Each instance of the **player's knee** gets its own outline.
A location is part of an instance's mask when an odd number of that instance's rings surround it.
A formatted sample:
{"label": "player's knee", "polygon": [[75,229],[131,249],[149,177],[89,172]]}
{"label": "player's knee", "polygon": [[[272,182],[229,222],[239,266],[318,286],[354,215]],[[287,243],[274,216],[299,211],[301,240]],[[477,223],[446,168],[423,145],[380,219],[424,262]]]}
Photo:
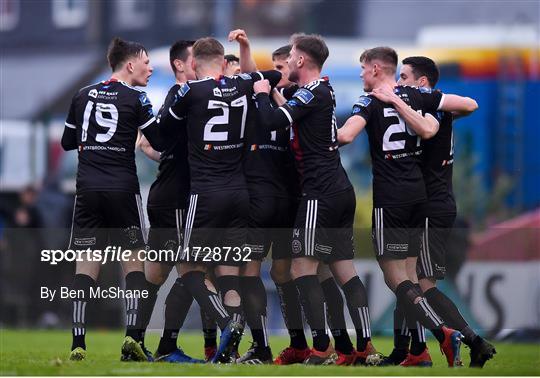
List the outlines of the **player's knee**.
{"label": "player's knee", "polygon": [[436,280],[432,278],[423,278],[419,280],[419,284],[421,289],[424,293],[429,290],[435,287],[436,287]]}
{"label": "player's knee", "polygon": [[241,305],[240,289],[239,276],[226,275],[217,278],[217,284],[222,297],[223,302],[226,306],[237,307]]}
{"label": "player's knee", "polygon": [[272,264],[270,271],[270,275],[273,281],[280,284],[292,280],[290,269],[291,269],[291,265],[290,260],[283,261],[275,260]]}

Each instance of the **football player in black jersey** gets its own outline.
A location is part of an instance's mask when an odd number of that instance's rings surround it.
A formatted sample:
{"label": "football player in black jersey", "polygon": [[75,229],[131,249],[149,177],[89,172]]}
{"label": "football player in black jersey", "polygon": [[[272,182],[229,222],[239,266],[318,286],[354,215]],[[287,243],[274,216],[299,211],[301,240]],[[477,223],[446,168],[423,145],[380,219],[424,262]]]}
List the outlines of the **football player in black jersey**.
{"label": "football player in black jersey", "polygon": [[421,169],[421,138],[427,139],[435,135],[439,128],[438,110],[460,110],[474,100],[410,87],[396,86],[395,75],[397,64],[397,55],[393,49],[386,47],[378,47],[364,51],[360,58],[364,91],[370,94],[360,98],[353,108],[353,114],[339,131],[340,144],[350,143],[363,128],[367,128],[373,167],[373,240],[376,254],[387,284],[397,297],[397,307],[405,313],[413,337],[423,340],[422,329],[416,326],[416,321],[430,329],[441,345],[449,366],[457,366],[461,364],[459,352],[461,333],[447,327],[428,303],[417,283],[416,272],[407,270],[406,259],[409,254],[409,241],[418,238],[418,230],[421,226],[420,206],[426,199],[425,187]]}
{"label": "football player in black jersey", "polygon": [[[148,245],[151,250],[173,251],[169,256],[162,256],[164,261],[145,261],[145,273],[149,288],[149,295],[142,309],[143,317],[142,327],[146,330],[156,301],[159,288],[166,280],[175,264],[179,272],[180,266],[174,259],[182,240],[181,236],[183,231],[182,223],[185,218],[185,210],[189,193],[189,168],[187,160],[187,136],[184,124],[171,129],[177,134],[163,135],[164,143],[162,153],[155,151],[144,136],[140,138],[138,145],[149,158],[159,162],[157,178],[151,186],[148,198],[147,209],[150,226],[148,238]],[[178,334],[193,300],[179,276],[172,287],[165,301],[165,323],[159,345],[154,357],[156,361],[180,363],[190,363],[203,362],[186,355],[177,345]],[[172,45],[169,52],[169,60],[177,83],[171,87],[157,117],[159,123],[163,112],[168,109],[176,99],[177,93],[181,84],[197,78],[191,66],[193,41],[179,40]],[[214,325],[212,341],[215,350],[215,326]],[[181,121],[173,120],[177,122],[185,123],[185,119]],[[205,337],[205,345],[209,339]]]}
{"label": "football player in black jersey", "polygon": [[[277,129],[292,126],[293,135],[292,148],[295,154],[296,166],[301,182],[302,196],[294,225],[292,248],[291,274],[298,289],[302,305],[312,332],[314,346],[306,360],[305,364],[327,364],[335,362],[343,365],[365,362],[366,357],[374,352],[370,339],[370,325],[366,290],[355,270],[352,260],[354,256],[353,241],[353,225],[355,209],[355,195],[351,184],[341,164],[338,149],[334,93],[327,78],[320,78],[322,67],[329,54],[326,44],[319,35],[294,35],[291,40],[292,48],[288,59],[289,79],[297,83],[299,88],[289,101],[276,109],[272,107],[269,96],[270,88],[267,82],[257,82],[254,86],[259,114],[259,125],[268,129]],[[326,313],[323,290],[317,276],[319,261],[328,263],[346,298],[349,311],[357,333],[357,350],[354,349],[348,337],[335,339],[339,349],[338,357],[334,354],[326,328]]]}
{"label": "football player in black jersey", "polygon": [[[272,247],[272,265],[270,274],[275,283],[280,300],[281,309],[290,338],[290,345],[281,352],[275,360],[274,364],[285,365],[304,362],[310,353],[303,329],[303,320],[296,286],[290,274],[292,255],[290,247],[293,225],[299,198],[298,175],[294,166],[294,157],[290,148],[290,128],[271,131],[261,128],[256,128],[248,136],[245,165],[245,172],[250,194],[250,229],[248,233],[248,240],[252,247],[263,252],[256,255],[257,259],[248,263],[241,272],[246,284],[241,286],[249,288],[242,292],[245,313],[254,338],[254,347],[237,361],[243,363],[252,363],[269,360],[269,347],[267,347],[266,330],[260,319],[265,319],[266,309],[266,295],[260,275],[260,266],[262,260]],[[329,325],[336,342],[336,349],[341,356],[335,363],[346,364],[350,362],[340,353],[351,344],[346,328],[342,296],[327,264],[319,264],[318,275],[325,297]],[[298,86],[288,80],[289,70],[287,59],[291,49],[290,44],[273,51],[272,56],[273,67],[282,73],[282,78],[272,93],[275,106],[283,105],[297,90]],[[240,45],[240,64],[242,71],[256,71],[256,65],[251,55],[249,41],[244,30],[238,29],[229,33],[229,41],[236,40]]]}
{"label": "football player in black jersey", "polygon": [[[470,349],[470,367],[483,367],[486,361],[492,358],[495,353],[495,348],[472,330],[451,299],[436,288],[436,281],[444,279],[446,267],[446,246],[456,215],[456,205],[452,188],[452,170],[454,158],[454,145],[452,124],[454,116],[466,116],[475,108],[473,103],[467,112],[457,113],[443,112],[438,133],[432,138],[423,142],[422,163],[422,169],[428,200],[423,205],[425,229],[423,233],[419,258],[415,257],[408,258],[407,264],[416,266],[420,285],[428,302],[449,326],[461,332],[464,336],[463,341]],[[439,78],[439,70],[434,61],[429,58],[421,56],[407,57],[402,62],[398,84],[420,87],[430,89],[435,88]],[[399,348],[395,344],[395,350],[391,353],[397,356]],[[408,337],[404,341],[408,344]]]}
{"label": "football player in black jersey", "polygon": [[[213,316],[222,330],[220,346],[212,362],[228,362],[240,338],[243,327],[241,323],[242,312],[240,296],[239,277],[240,266],[249,258],[248,250],[245,246],[249,200],[242,164],[246,127],[251,121],[251,107],[254,81],[267,78],[276,84],[282,76],[277,71],[257,72],[230,77],[222,76],[225,64],[223,46],[214,38],[201,38],[193,45],[193,64],[199,80],[190,81],[179,88],[177,100],[162,117],[166,125],[171,121],[166,118],[182,119],[187,118],[188,149],[191,183],[191,193],[184,237],[184,253],[181,271],[184,283],[205,311]],[[207,267],[214,269],[222,299],[212,286],[204,284],[204,273]]]}
{"label": "football player in black jersey", "polygon": [[[145,92],[132,86],[146,86],[152,71],[146,49],[141,44],[114,38],[109,47],[107,57],[113,72],[110,79],[81,89],[73,98],[65,126],[61,144],[65,150],[78,149],[77,184],[70,244],[71,249],[95,249],[105,250],[105,246],[133,250],[132,258],[122,262],[126,283],[125,288],[131,291],[147,289],[143,266],[137,252],[144,249],[143,214],[135,163],[134,148],[139,129],[156,149],[160,149],[158,127],[152,111],[152,105]],[[86,305],[92,303],[90,292],[94,290],[102,261],[91,261],[90,256],[84,255],[85,261],[77,261],[73,289],[85,294],[73,300],[73,340],[70,360],[83,360],[86,355],[85,335],[86,331]],[[126,335],[122,349],[122,360],[145,360],[149,358],[142,346],[140,296],[126,299]]]}

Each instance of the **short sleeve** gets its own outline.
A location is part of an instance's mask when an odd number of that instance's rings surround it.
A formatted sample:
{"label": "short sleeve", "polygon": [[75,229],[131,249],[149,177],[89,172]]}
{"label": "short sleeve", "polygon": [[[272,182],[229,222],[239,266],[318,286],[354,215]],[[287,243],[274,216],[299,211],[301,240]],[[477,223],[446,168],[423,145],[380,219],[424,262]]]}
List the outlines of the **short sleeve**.
{"label": "short sleeve", "polygon": [[442,92],[428,88],[419,87],[418,89],[421,95],[423,105],[423,109],[428,113],[435,112],[441,109],[444,100],[444,96]]}
{"label": "short sleeve", "polygon": [[[174,101],[167,107],[163,108],[163,113],[168,112],[170,116],[177,120],[181,120],[185,117],[187,109],[187,105],[190,97],[191,86],[187,83],[180,84],[180,86],[174,98]],[[162,118],[166,118],[166,114],[161,114]]]}
{"label": "short sleeve", "polygon": [[76,95],[75,95],[72,100],[69,110],[68,115],[65,122],[65,127],[72,129],[76,129],[77,122],[76,117],[76,112],[77,100],[78,96]]}
{"label": "short sleeve", "polygon": [[138,119],[138,127],[142,130],[154,122],[155,118],[153,112],[152,105],[150,100],[145,92],[139,92],[137,117]]}
{"label": "short sleeve", "polygon": [[365,119],[366,122],[368,122],[370,118],[373,105],[373,99],[368,96],[360,96],[356,103],[353,106],[351,115],[356,115],[360,116]]}

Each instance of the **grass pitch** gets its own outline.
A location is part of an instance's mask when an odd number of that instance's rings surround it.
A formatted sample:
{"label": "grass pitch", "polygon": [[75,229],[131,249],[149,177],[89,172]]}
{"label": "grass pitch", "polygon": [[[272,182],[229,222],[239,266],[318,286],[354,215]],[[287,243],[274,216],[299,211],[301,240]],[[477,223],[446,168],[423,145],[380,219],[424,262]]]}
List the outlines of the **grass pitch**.
{"label": "grass pitch", "polygon": [[[121,343],[124,335],[120,332],[100,331],[90,330],[87,338],[88,356],[86,361],[72,362],[68,360],[71,335],[69,331],[0,330],[0,375],[94,375],[98,376],[117,375],[133,375],[163,376],[169,375],[218,376],[323,376],[398,375],[402,376],[441,375],[484,375],[491,376],[514,375],[540,375],[540,344],[530,344],[495,343],[498,353],[493,360],[489,361],[484,369],[472,369],[468,368],[448,369],[435,341],[430,340],[429,345],[434,364],[434,368],[366,367],[346,367],[330,366],[318,367],[298,365],[287,366],[219,365],[186,365],[162,363],[124,363],[119,361]],[[180,342],[185,352],[197,358],[203,358],[202,334],[181,334]],[[380,352],[389,353],[392,347],[392,338],[374,337],[374,344]],[[271,345],[275,354],[287,345],[288,339],[283,337],[271,337]],[[153,348],[157,347],[158,335],[150,333],[147,337],[147,345]],[[465,365],[469,363],[468,348],[462,347],[462,355]],[[241,353],[247,349],[250,336],[246,335],[241,345]]]}

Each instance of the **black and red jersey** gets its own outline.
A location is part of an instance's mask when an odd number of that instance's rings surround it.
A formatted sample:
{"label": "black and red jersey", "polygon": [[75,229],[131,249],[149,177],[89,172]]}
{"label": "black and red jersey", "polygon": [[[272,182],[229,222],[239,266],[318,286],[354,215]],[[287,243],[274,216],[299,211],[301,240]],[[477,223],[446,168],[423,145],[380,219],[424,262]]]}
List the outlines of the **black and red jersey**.
{"label": "black and red jersey", "polygon": [[132,87],[123,82],[111,80],[91,85],[80,90],[73,98],[65,125],[64,137],[68,135],[73,135],[72,148],[78,148],[77,192],[90,191],[122,191],[136,193],[140,192],[135,163],[135,145],[139,128],[151,142],[156,139],[149,136],[157,131],[157,126],[152,109],[152,105],[145,92]]}
{"label": "black and red jersey", "polygon": [[[426,191],[421,168],[422,156],[422,144],[421,139],[404,121],[392,105],[384,103],[371,95],[364,95],[353,105],[352,116],[360,116],[366,120],[366,129],[368,136],[372,161],[373,183],[373,198],[375,207],[400,206],[426,201]],[[397,86],[394,91],[401,99],[415,110],[430,114],[437,118],[437,112],[443,96],[440,92],[434,92],[421,88],[405,86]]]}
{"label": "black and red jersey", "polygon": [[345,171],[342,166],[338,149],[337,134],[337,126],[335,110],[335,98],[333,90],[327,78],[322,78],[309,83],[297,89],[290,99],[276,110],[272,110],[267,94],[258,94],[256,99],[258,104],[260,116],[259,122],[267,127],[276,128],[292,125],[292,134],[291,148],[294,153],[296,167],[300,178],[302,195],[312,197],[317,197],[331,195],[344,191],[352,186]]}
{"label": "black and red jersey", "polygon": [[247,128],[252,122],[253,103],[252,99],[254,81],[268,79],[274,87],[281,78],[281,74],[277,71],[266,71],[240,75],[231,77],[223,76],[216,78],[209,77],[182,84],[178,90],[178,99],[163,115],[162,120],[167,124],[172,124],[170,117],[179,120],[186,118],[186,123],[188,139],[188,154],[191,182],[191,192],[199,193],[224,190],[245,189],[246,185],[242,162],[244,153]]}
{"label": "black and red jersey", "polygon": [[164,149],[160,156],[160,160],[156,180],[152,183],[148,197],[148,201],[147,206],[157,208],[185,208],[189,194],[190,184],[187,138],[186,119],[179,120],[169,117],[168,121],[174,123],[174,125],[168,126],[163,125],[168,120],[163,119],[164,112],[168,110],[170,106],[176,102],[180,85],[175,83],[170,89],[163,104],[158,113],[157,119],[161,129]]}

